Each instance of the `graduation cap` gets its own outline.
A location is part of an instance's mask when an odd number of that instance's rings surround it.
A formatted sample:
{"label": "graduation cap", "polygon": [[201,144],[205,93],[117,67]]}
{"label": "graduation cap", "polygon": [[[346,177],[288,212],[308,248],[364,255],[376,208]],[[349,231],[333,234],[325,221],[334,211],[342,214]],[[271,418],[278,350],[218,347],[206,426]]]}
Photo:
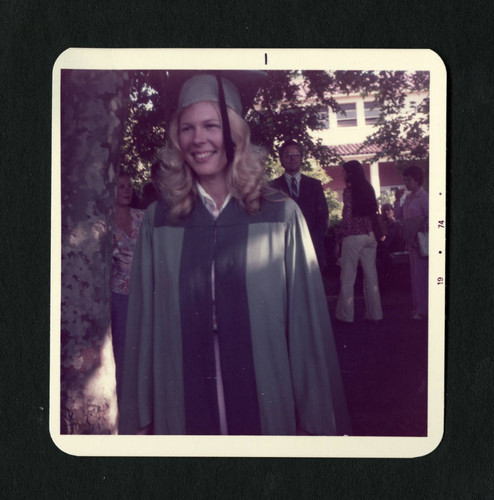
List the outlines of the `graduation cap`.
{"label": "graduation cap", "polygon": [[230,126],[226,108],[228,106],[241,116],[245,116],[253,101],[262,82],[268,76],[262,71],[238,70],[199,71],[177,70],[169,72],[169,76],[165,84],[165,98],[167,102],[167,115],[169,119],[172,114],[180,111],[191,104],[204,101],[213,101],[219,103],[222,121],[226,155],[229,162],[233,161],[234,153],[233,142],[231,137]]}

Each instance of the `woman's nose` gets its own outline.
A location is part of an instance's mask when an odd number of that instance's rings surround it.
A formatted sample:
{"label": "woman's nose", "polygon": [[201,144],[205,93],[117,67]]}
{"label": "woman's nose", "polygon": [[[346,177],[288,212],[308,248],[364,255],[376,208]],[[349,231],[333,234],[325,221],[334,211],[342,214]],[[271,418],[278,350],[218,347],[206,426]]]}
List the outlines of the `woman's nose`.
{"label": "woman's nose", "polygon": [[202,128],[196,128],[194,132],[193,141],[195,144],[199,144],[204,142],[204,132]]}

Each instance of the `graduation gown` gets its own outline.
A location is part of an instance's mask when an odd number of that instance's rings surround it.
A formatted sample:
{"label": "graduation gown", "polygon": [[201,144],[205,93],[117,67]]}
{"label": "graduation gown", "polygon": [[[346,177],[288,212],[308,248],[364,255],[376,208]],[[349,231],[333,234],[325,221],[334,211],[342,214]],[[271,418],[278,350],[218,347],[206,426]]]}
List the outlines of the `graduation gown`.
{"label": "graduation gown", "polygon": [[220,434],[216,389],[213,331],[212,264],[214,268],[215,308],[229,434],[294,435],[298,427],[313,435],[341,435],[350,433],[349,423],[335,346],[322,281],[307,226],[298,206],[290,199],[275,201],[266,200],[258,214],[250,215],[232,198],[216,221],[199,200],[191,213],[177,223],[170,222],[163,201],[152,204],[146,211],[134,255],[127,323],[122,394],[119,404],[119,433],[134,434],[138,429],[152,424],[154,434]]}

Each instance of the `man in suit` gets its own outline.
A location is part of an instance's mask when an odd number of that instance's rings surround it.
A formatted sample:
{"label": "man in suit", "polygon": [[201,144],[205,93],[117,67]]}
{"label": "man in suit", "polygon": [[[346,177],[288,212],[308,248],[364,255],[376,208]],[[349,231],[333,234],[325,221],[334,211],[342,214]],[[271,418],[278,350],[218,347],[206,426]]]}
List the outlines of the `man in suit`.
{"label": "man in suit", "polygon": [[305,175],[301,174],[300,170],[303,158],[301,145],[295,141],[291,140],[285,142],[281,147],[279,151],[280,161],[286,173],[274,180],[270,183],[271,187],[281,190],[294,199],[298,204],[306,220],[316,252],[320,268],[324,269],[325,263],[324,236],[328,227],[329,215],[327,204],[321,182]]}

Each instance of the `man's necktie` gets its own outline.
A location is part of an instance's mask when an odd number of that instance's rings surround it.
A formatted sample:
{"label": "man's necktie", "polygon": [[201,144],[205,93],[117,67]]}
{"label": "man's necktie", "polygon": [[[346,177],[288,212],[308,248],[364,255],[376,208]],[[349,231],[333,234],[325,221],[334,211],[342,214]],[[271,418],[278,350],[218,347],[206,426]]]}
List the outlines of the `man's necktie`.
{"label": "man's necktie", "polygon": [[297,183],[295,177],[292,177],[291,182],[291,190],[292,198],[297,199],[298,197],[298,190]]}

